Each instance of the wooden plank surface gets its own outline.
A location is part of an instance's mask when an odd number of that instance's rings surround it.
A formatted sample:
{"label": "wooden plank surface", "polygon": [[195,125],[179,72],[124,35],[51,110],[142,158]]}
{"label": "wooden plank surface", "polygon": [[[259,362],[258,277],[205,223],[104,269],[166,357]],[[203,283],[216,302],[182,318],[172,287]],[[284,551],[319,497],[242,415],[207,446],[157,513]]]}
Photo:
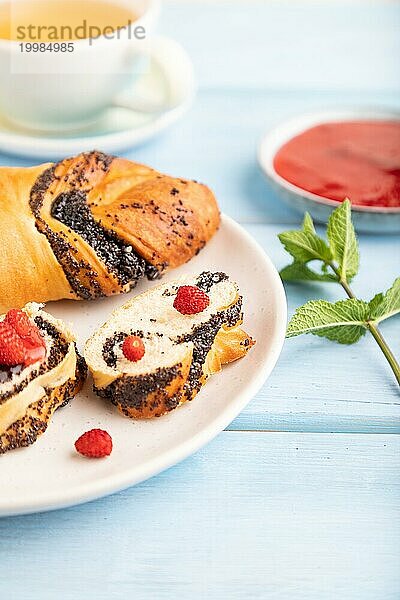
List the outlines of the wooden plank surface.
{"label": "wooden plank surface", "polygon": [[163,31],[181,41],[193,56],[202,87],[251,90],[262,88],[290,90],[335,90],[341,93],[352,90],[377,91],[400,91],[398,60],[400,55],[399,16],[398,3],[382,0],[336,1],[290,0],[247,2],[193,2],[188,6],[185,0],[166,2],[163,20]]}
{"label": "wooden plank surface", "polygon": [[400,436],[225,432],[204,449],[180,465],[134,488],[95,503],[53,513],[0,520],[0,597],[36,600],[91,598],[101,600],[133,598],[137,600],[204,599],[345,600],[397,600],[400,596],[400,527],[399,502]]}

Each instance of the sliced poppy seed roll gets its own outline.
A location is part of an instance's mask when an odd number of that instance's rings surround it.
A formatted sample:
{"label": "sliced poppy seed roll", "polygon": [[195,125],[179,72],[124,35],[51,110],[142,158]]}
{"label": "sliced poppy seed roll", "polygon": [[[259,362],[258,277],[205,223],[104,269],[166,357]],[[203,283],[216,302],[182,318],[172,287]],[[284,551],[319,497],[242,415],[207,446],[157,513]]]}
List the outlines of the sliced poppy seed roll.
{"label": "sliced poppy seed roll", "polygon": [[[239,326],[242,322],[242,300],[237,285],[223,273],[205,272],[197,276],[185,276],[172,282],[160,285],[132,299],[126,304],[113,312],[110,318],[87,342],[84,353],[89,368],[93,375],[95,392],[115,404],[122,414],[134,418],[147,418],[161,416],[194,397],[212,374],[221,370],[221,366],[244,356],[255,342]],[[187,286],[206,295],[208,306],[194,314],[181,314],[177,308],[176,298],[179,290]],[[131,360],[124,352],[124,344],[128,338],[139,341],[144,347],[140,360]]]}
{"label": "sliced poppy seed roll", "polygon": [[63,322],[56,319],[42,309],[38,303],[28,303],[22,311],[28,318],[28,322],[15,334],[5,326],[7,315],[0,316],[1,329],[0,344],[3,362],[7,356],[7,363],[13,362],[11,357],[16,356],[16,350],[22,351],[26,345],[31,353],[32,344],[26,336],[26,327],[27,323],[34,329],[35,336],[43,342],[44,350],[39,360],[31,359],[35,362],[15,364],[0,364],[0,454],[13,449],[31,445],[46,429],[55,410],[75,396],[82,386],[86,373],[86,364],[77,352],[73,336]]}

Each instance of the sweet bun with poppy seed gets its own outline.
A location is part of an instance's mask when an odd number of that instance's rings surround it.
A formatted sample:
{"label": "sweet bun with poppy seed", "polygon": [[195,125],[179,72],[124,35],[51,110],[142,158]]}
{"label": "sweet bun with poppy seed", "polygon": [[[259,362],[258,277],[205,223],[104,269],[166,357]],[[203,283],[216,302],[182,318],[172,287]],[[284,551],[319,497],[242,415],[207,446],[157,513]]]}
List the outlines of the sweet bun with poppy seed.
{"label": "sweet bun with poppy seed", "polygon": [[223,273],[204,272],[196,276],[184,276],[172,282],[159,285],[136,297],[112,313],[110,318],[86,343],[84,354],[89,369],[93,375],[94,389],[97,394],[110,400],[123,415],[136,419],[158,417],[193,399],[212,374],[220,371],[222,365],[243,357],[255,342],[239,326],[242,322],[242,300],[237,285]]}
{"label": "sweet bun with poppy seed", "polygon": [[197,254],[217,230],[220,220],[219,210],[213,194],[206,186],[192,181],[167,176],[149,167],[124,159],[94,151],[63,160],[55,164],[46,164],[30,168],[0,167],[0,234],[2,249],[0,260],[0,311],[22,306],[29,301],[44,302],[63,298],[90,299],[130,291],[143,276],[154,280],[168,268],[181,265]]}
{"label": "sweet bun with poppy seed", "polygon": [[[46,312],[37,303],[29,303],[20,311],[11,311],[0,318],[0,454],[18,448],[31,445],[46,429],[55,410],[73,398],[81,388],[86,375],[86,364],[77,352],[72,334],[62,321],[56,319]],[[11,313],[17,313],[18,319],[11,320]],[[42,351],[38,355],[36,343]]]}

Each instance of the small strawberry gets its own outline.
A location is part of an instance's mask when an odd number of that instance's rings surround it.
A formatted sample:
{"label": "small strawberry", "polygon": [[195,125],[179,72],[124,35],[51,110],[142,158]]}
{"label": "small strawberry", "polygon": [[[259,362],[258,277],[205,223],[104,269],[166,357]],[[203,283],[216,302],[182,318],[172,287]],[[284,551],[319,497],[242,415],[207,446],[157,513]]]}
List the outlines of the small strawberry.
{"label": "small strawberry", "polygon": [[173,304],[175,309],[182,314],[187,315],[191,315],[199,313],[205,310],[209,306],[210,300],[208,295],[202,290],[196,286],[188,286],[187,285],[179,287],[179,288]]}
{"label": "small strawberry", "polygon": [[77,452],[86,457],[93,458],[102,458],[110,455],[113,448],[112,438],[105,430],[97,429],[93,429],[86,432],[77,439],[75,443],[75,447]]}
{"label": "small strawberry", "polygon": [[39,346],[28,346],[23,339],[23,343],[25,347],[25,358],[24,365],[27,366],[32,364],[38,361],[43,361],[46,356],[46,347],[41,345]]}
{"label": "small strawberry", "polygon": [[21,339],[10,325],[3,320],[0,324],[0,364],[9,366],[13,366],[21,364],[25,364],[26,354],[26,350]]}
{"label": "small strawberry", "polygon": [[11,365],[22,365],[27,366],[38,361],[43,361],[46,355],[46,348],[45,341],[36,325],[31,322],[24,311],[17,309],[10,309],[4,320],[0,324],[0,364]]}
{"label": "small strawberry", "polygon": [[10,309],[5,318],[5,322],[9,323],[20,337],[23,339],[24,343],[34,346],[41,346],[45,347],[45,343],[44,339],[36,325],[31,322],[24,311],[17,309]]}
{"label": "small strawberry", "polygon": [[145,348],[143,342],[141,338],[137,336],[129,336],[124,339],[122,346],[122,351],[125,357],[132,362],[136,362],[142,359],[145,353]]}

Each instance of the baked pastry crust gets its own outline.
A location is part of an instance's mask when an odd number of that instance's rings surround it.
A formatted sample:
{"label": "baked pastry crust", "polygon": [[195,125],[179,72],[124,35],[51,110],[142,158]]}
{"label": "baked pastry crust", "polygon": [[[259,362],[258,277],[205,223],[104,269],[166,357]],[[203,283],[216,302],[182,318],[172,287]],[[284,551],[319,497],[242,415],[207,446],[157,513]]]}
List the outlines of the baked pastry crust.
{"label": "baked pastry crust", "polygon": [[214,195],[206,186],[192,181],[170,177],[146,166],[93,151],[53,164],[46,164],[31,168],[0,168],[0,234],[1,244],[0,267],[0,311],[22,306],[29,301],[42,302],[64,298],[89,299],[129,291],[143,275],[156,279],[166,268],[180,266],[197,254],[217,230],[220,220],[219,210]]}

